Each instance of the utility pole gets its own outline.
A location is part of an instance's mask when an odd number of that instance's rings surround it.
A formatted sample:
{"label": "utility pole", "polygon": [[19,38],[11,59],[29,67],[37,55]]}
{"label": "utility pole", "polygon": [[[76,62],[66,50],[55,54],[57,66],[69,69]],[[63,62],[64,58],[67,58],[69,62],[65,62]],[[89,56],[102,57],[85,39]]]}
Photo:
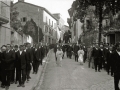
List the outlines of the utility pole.
{"label": "utility pole", "polygon": [[39,7],[38,9],[38,45],[39,43]]}

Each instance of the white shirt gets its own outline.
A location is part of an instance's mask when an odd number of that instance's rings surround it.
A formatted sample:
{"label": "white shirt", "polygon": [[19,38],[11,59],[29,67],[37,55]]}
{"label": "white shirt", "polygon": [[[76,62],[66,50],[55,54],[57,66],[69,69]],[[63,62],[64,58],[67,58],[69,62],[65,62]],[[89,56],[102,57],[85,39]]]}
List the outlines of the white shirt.
{"label": "white shirt", "polygon": [[103,49],[100,50],[103,51]]}
{"label": "white shirt", "polygon": [[109,52],[112,53],[112,51]]}
{"label": "white shirt", "polygon": [[98,48],[95,49],[98,50]]}
{"label": "white shirt", "polygon": [[22,53],[22,51],[20,51],[20,56]]}
{"label": "white shirt", "polygon": [[118,50],[117,52],[120,57],[120,52]]}
{"label": "white shirt", "polygon": [[18,50],[15,50],[16,53]]}
{"label": "white shirt", "polygon": [[26,52],[26,48],[24,51]]}

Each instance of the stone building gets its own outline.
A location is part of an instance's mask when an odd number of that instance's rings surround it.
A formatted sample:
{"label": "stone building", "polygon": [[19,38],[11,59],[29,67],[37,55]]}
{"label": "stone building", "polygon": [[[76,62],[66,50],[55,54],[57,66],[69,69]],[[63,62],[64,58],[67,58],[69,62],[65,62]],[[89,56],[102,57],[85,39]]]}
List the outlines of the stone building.
{"label": "stone building", "polygon": [[43,7],[35,5],[34,4],[28,3],[23,0],[17,0],[19,1],[15,3],[13,7],[16,8],[16,9],[19,13],[19,18],[22,22],[22,25],[25,25],[26,22],[32,19],[33,19],[37,26],[41,28],[44,35],[44,37],[43,42],[48,43],[55,43],[56,41],[56,34],[57,20],[48,10]]}
{"label": "stone building", "polygon": [[10,24],[10,0],[0,0],[0,46],[7,44],[10,44],[11,42],[10,37],[11,39],[11,35]]}

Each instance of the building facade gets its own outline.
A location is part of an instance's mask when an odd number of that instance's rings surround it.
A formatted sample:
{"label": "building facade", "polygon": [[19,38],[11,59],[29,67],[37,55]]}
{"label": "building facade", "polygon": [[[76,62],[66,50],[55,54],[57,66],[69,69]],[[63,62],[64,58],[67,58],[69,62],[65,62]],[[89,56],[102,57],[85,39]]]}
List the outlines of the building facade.
{"label": "building facade", "polygon": [[10,41],[11,36],[10,23],[10,0],[0,0],[0,46],[7,44],[11,44],[11,39]]}
{"label": "building facade", "polygon": [[13,7],[19,12],[19,18],[22,22],[22,25],[25,25],[27,21],[31,21],[29,20],[33,19],[37,26],[41,28],[44,35],[43,42],[48,43],[55,43],[56,41],[56,34],[57,20],[48,10],[42,7],[28,3],[23,0],[19,0],[17,3],[15,3]]}
{"label": "building facade", "polygon": [[76,11],[71,8],[68,10],[68,12],[70,16],[70,19],[69,17],[67,21],[69,25],[69,26],[72,36],[71,42],[73,43],[77,43],[79,39],[80,36],[82,35],[83,29],[82,27],[83,23],[81,23],[79,19],[74,20],[74,17],[76,13]]}

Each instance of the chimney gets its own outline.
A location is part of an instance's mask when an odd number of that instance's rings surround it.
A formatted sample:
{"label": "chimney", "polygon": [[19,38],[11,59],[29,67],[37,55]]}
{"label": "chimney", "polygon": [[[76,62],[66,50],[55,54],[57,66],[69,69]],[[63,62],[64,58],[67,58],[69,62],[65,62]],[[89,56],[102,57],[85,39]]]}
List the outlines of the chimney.
{"label": "chimney", "polygon": [[24,2],[24,0],[18,0],[18,2]]}

